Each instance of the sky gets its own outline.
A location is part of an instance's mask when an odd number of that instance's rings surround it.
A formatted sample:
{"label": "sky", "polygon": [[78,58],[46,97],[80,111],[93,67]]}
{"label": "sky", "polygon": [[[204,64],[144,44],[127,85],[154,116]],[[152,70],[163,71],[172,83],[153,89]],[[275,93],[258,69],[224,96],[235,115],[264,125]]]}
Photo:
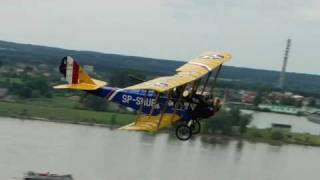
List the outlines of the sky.
{"label": "sky", "polygon": [[273,70],[281,69],[287,38],[292,38],[292,44],[287,71],[313,74],[320,74],[320,0],[203,0],[199,1],[193,0],[58,0],[2,0],[0,6],[0,40],[58,47],[79,50],[89,50],[110,53],[187,61],[208,50],[222,50],[230,52],[234,57],[226,64],[233,66]]}

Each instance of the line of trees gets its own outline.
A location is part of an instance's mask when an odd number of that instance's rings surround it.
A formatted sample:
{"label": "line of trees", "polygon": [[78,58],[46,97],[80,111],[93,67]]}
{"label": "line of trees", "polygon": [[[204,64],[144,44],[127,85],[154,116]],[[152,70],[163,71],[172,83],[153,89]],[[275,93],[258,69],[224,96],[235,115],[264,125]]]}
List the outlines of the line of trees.
{"label": "line of trees", "polygon": [[225,110],[221,110],[221,112],[217,113],[214,117],[206,121],[204,121],[203,126],[204,124],[203,132],[206,133],[213,134],[211,133],[216,133],[228,135],[241,135],[245,134],[247,130],[247,126],[251,123],[252,116],[248,114],[242,114],[240,110],[235,108],[236,109]]}
{"label": "line of trees", "polygon": [[42,97],[51,98],[52,96],[52,89],[49,85],[46,79],[41,77],[25,77],[22,83],[12,83],[9,85],[10,93],[16,95],[21,98],[35,98]]}
{"label": "line of trees", "polygon": [[86,95],[81,96],[80,102],[83,106],[84,108],[97,111],[104,111],[108,110],[108,101],[107,103],[106,99],[89,94],[84,94]]}

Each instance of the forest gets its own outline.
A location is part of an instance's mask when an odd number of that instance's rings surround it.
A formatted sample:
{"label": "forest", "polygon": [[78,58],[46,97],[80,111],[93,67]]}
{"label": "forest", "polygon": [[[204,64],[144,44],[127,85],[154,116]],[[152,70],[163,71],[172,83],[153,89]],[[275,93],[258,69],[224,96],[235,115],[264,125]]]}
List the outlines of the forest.
{"label": "forest", "polygon": [[[72,56],[82,64],[94,65],[96,71],[105,76],[108,77],[115,73],[120,75],[128,71],[138,72],[143,76],[151,78],[155,76],[173,74],[176,68],[186,63],[182,61],[155,59],[140,57],[111,54],[107,54],[89,51],[79,51],[35,45],[14,43],[10,42],[0,41],[0,64],[30,63],[31,65],[46,64],[56,68],[59,64],[63,56],[69,55]],[[279,72],[275,71],[255,69],[228,66],[224,66],[223,70],[220,77],[222,86],[226,86],[238,89],[250,89],[257,90],[264,89],[277,90],[276,86],[279,78]],[[286,77],[285,89],[291,91],[309,96],[319,97],[320,87],[320,75],[316,75],[297,73],[287,73]]]}

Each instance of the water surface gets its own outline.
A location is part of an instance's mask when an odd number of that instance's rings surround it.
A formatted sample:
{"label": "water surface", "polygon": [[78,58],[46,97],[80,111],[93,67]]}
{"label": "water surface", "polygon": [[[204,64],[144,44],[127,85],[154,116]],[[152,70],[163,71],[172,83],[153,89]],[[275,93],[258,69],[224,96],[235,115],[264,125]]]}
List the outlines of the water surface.
{"label": "water surface", "polygon": [[202,141],[200,137],[195,138],[187,142],[182,142],[167,134],[159,134],[153,135],[141,133],[112,130],[105,128],[93,127],[47,122],[21,120],[6,118],[0,118],[0,180],[21,179],[23,173],[30,170],[42,172],[49,171],[53,173],[70,173],[74,175],[75,180],[126,180],[130,179],[139,180],[191,180],[198,179],[205,180],[209,179],[226,180],[281,180],[285,179],[296,180],[319,179],[320,148],[293,145],[273,146],[267,144],[232,141],[207,143]]}
{"label": "water surface", "polygon": [[258,128],[269,128],[271,127],[273,123],[287,124],[292,126],[291,132],[305,133],[309,133],[317,135],[320,135],[320,124],[315,123],[310,121],[304,116],[300,116],[290,115],[275,113],[258,112],[250,111],[246,111],[244,112],[253,114],[253,119],[250,125],[252,127],[254,126]]}

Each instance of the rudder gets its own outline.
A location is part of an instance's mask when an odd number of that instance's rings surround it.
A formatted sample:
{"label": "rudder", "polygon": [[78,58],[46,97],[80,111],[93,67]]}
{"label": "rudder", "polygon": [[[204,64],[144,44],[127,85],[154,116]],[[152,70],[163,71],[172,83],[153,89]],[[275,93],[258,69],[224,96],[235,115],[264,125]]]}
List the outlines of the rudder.
{"label": "rudder", "polygon": [[107,84],[108,83],[98,80],[92,79],[80,66],[72,57],[68,56],[67,56],[62,59],[59,69],[60,73],[63,74],[68,84],[54,86],[54,88],[59,89],[70,89],[89,90],[94,90]]}

